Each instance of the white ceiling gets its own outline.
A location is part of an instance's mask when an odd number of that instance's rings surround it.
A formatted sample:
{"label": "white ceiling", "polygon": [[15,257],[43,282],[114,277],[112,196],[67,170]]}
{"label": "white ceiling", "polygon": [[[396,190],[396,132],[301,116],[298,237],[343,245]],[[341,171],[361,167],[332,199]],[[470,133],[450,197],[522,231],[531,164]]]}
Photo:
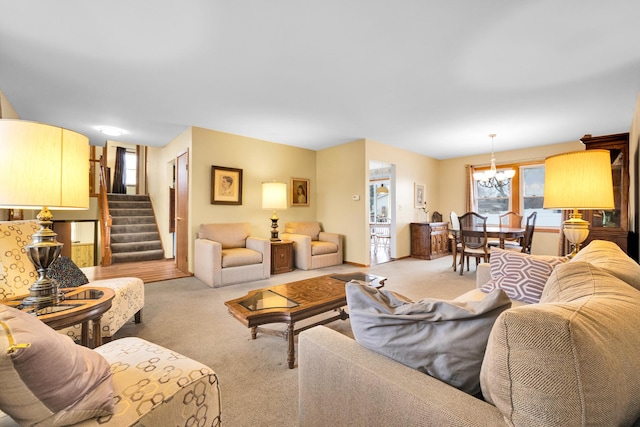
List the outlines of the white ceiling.
{"label": "white ceiling", "polygon": [[162,147],[191,125],[317,150],[363,137],[441,159],[490,152],[490,133],[496,133],[495,151],[578,140],[585,133],[597,135],[629,131],[640,86],[640,1],[550,0],[525,1],[493,0],[271,0],[91,0],[0,0],[0,87],[22,119],[39,121],[71,129],[87,135],[94,145],[104,145],[106,138],[94,129],[102,124],[120,127],[130,132],[119,141]]}

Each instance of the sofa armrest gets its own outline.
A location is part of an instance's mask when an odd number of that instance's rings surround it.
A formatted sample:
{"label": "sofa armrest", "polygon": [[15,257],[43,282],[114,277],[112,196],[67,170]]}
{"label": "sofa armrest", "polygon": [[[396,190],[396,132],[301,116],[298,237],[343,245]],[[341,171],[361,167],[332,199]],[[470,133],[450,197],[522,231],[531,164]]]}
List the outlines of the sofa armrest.
{"label": "sofa armrest", "polygon": [[324,232],[320,232],[318,240],[333,243],[341,247],[342,241],[342,235],[335,233]]}
{"label": "sofa armrest", "polygon": [[288,240],[293,241],[294,255],[294,263],[296,268],[307,269],[311,267],[311,237],[306,235],[290,233],[282,233],[280,237],[284,240]]}
{"label": "sofa armrest", "polygon": [[480,263],[477,268],[476,273],[476,288],[481,288],[481,286],[488,282],[491,278],[490,263]]}
{"label": "sofa armrest", "polygon": [[195,240],[194,253],[194,276],[209,286],[214,287],[214,278],[216,283],[221,283],[221,272],[222,266],[221,262],[222,246],[220,243],[207,239],[199,238]]}
{"label": "sofa armrest", "polygon": [[264,255],[270,254],[270,241],[264,238],[250,237],[246,238],[246,248],[258,251]]}
{"label": "sofa armrest", "polygon": [[331,425],[370,426],[397,425],[423,425],[506,426],[505,421],[497,408],[429,376],[362,347],[356,341],[326,327],[318,326],[302,332],[299,336],[299,425],[303,427],[326,426],[329,419]]}

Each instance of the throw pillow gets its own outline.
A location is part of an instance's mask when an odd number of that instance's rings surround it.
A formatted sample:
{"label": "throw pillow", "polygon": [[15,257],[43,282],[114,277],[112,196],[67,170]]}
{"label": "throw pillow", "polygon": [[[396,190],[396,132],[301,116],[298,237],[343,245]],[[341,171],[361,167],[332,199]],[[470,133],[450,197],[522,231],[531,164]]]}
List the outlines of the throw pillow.
{"label": "throw pillow", "polygon": [[478,301],[450,301],[427,298],[415,302],[394,292],[376,289],[356,282],[349,282],[345,287],[351,325],[356,341],[363,346],[436,378],[472,395],[477,394],[480,390],[479,375],[486,344],[494,322],[498,315],[511,306],[510,300],[502,290],[497,289]]}
{"label": "throw pillow", "polygon": [[567,262],[567,257],[531,255],[519,252],[510,251],[492,247],[490,255],[490,263],[491,279],[480,287],[483,291],[489,292],[497,288],[504,290],[510,298],[528,303],[537,303],[540,299],[545,284],[552,271],[556,266]]}
{"label": "throw pillow", "polygon": [[587,262],[599,267],[637,289],[640,290],[640,265],[626,254],[618,245],[613,242],[600,240],[593,240],[570,261],[575,262]]}
{"label": "throw pillow", "polygon": [[112,414],[114,409],[112,379],[109,363],[97,352],[75,344],[70,337],[58,333],[33,316],[11,307],[0,305],[0,385],[0,409],[22,425],[69,425],[94,417]]}
{"label": "throw pillow", "polygon": [[75,287],[89,283],[89,281],[86,276],[74,262],[68,257],[61,256],[54,262],[53,262],[48,271],[48,277],[57,281],[60,288],[66,288]]}

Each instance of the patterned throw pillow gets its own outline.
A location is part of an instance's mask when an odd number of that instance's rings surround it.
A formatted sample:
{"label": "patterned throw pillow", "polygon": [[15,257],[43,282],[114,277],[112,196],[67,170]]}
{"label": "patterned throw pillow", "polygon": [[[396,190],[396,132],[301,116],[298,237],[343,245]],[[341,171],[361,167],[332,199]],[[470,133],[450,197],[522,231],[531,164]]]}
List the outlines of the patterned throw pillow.
{"label": "patterned throw pillow", "polygon": [[492,279],[480,287],[483,292],[490,292],[497,288],[502,289],[510,298],[528,303],[538,303],[546,282],[555,267],[568,261],[567,257],[532,255],[492,247],[490,257],[490,268]]}
{"label": "patterned throw pillow", "polygon": [[66,288],[75,287],[89,283],[89,281],[85,274],[75,264],[70,258],[61,256],[54,262],[52,264],[48,272],[48,277],[57,281],[60,288]]}

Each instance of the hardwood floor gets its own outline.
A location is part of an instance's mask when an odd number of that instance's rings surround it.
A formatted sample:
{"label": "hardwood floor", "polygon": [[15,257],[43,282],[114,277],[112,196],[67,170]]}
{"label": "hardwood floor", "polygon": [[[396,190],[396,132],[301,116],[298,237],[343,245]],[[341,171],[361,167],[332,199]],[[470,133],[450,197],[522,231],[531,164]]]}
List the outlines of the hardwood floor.
{"label": "hardwood floor", "polygon": [[107,267],[96,266],[92,267],[84,267],[82,270],[90,281],[104,279],[133,276],[142,279],[144,283],[148,283],[172,279],[192,276],[192,274],[183,272],[177,269],[173,259],[139,262],[123,263],[117,263]]}

